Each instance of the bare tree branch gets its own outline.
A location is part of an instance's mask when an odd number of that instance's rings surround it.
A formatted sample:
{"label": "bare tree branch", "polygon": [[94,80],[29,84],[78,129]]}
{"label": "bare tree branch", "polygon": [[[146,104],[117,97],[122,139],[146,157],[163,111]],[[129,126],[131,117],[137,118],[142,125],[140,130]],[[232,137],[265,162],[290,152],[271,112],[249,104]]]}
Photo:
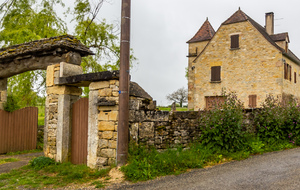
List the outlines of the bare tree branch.
{"label": "bare tree branch", "polygon": [[104,2],[104,0],[99,0],[99,1],[94,10],[91,12],[92,16],[91,20],[87,26],[85,32],[85,37],[90,26],[98,14]]}
{"label": "bare tree branch", "polygon": [[1,19],[0,23],[4,22],[3,21],[3,20],[7,14],[10,8],[16,0],[6,0],[5,2],[0,5],[0,11],[2,11],[6,4],[7,6],[8,4],[7,9]]}

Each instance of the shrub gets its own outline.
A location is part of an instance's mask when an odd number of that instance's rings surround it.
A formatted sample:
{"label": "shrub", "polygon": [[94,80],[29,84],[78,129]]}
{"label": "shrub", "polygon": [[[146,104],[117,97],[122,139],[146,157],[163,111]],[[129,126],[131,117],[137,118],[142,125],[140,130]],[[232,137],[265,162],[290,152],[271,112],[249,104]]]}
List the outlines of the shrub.
{"label": "shrub", "polygon": [[228,94],[224,93],[223,94],[226,98],[224,103],[222,104],[220,109],[219,105],[214,107],[213,109],[204,111],[202,116],[200,120],[200,128],[202,133],[200,138],[201,142],[205,145],[209,145],[223,150],[231,151],[231,152],[239,150],[243,148],[245,140],[245,132],[243,129],[243,119],[244,115],[243,110],[243,103],[239,100],[237,98],[236,94],[232,92]]}
{"label": "shrub", "polygon": [[265,101],[262,106],[262,109],[254,113],[254,122],[256,129],[257,136],[263,140],[267,142],[278,141],[288,141],[294,144],[300,143],[298,138],[297,138],[300,134],[300,108],[294,99],[290,98],[289,101],[283,100],[285,101],[281,101],[277,98],[275,98],[271,95],[268,95]]}
{"label": "shrub", "polygon": [[34,158],[34,159],[30,161],[30,166],[34,168],[35,170],[39,170],[45,168],[47,166],[55,164],[55,161],[52,159],[48,157],[41,156],[41,157]]}

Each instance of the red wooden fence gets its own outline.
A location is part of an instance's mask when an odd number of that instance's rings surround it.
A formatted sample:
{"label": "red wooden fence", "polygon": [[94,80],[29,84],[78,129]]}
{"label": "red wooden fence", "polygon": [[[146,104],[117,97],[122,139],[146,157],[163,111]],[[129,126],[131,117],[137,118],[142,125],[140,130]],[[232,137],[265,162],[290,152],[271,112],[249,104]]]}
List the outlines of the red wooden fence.
{"label": "red wooden fence", "polygon": [[11,152],[27,150],[36,149],[37,143],[37,136],[38,114],[38,108],[34,107],[25,108],[12,112],[12,113],[0,110],[0,153],[4,153]]}
{"label": "red wooden fence", "polygon": [[87,151],[88,131],[88,108],[89,102],[88,98],[82,98],[73,104],[72,121],[72,138],[71,159],[71,163],[76,164],[87,164]]}

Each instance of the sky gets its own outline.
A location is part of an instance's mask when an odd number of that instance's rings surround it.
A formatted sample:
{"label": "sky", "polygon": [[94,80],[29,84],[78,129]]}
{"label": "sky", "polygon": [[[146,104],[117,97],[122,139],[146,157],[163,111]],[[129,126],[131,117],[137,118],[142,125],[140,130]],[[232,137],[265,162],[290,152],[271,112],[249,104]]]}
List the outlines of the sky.
{"label": "sky", "polygon": [[[300,58],[300,0],[288,0],[284,1],[274,0],[209,0],[211,1],[195,0],[131,0],[131,47],[134,51],[134,55],[138,60],[138,64],[133,67],[130,72],[132,81],[136,82],[143,88],[157,101],[157,105],[164,106],[171,104],[166,98],[167,95],[182,87],[187,88],[187,80],[185,77],[185,69],[188,64],[188,60],[186,56],[188,53],[188,45],[186,43],[198,30],[207,18],[216,31],[224,21],[237,11],[239,7],[249,16],[261,25],[265,26],[265,13],[274,12],[275,22],[275,33],[289,32],[290,41],[289,48]],[[98,18],[104,18],[110,23],[120,24],[121,6],[121,0],[108,0],[101,9]]]}

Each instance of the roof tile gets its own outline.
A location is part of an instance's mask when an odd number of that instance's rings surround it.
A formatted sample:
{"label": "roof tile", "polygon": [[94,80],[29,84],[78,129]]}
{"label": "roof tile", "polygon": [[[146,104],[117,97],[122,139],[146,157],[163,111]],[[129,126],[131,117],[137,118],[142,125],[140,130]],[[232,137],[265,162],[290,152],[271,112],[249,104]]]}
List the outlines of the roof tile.
{"label": "roof tile", "polygon": [[203,24],[198,31],[194,36],[194,37],[190,39],[190,40],[186,42],[188,43],[199,42],[209,40],[211,40],[215,33],[215,31],[208,20],[208,18]]}

